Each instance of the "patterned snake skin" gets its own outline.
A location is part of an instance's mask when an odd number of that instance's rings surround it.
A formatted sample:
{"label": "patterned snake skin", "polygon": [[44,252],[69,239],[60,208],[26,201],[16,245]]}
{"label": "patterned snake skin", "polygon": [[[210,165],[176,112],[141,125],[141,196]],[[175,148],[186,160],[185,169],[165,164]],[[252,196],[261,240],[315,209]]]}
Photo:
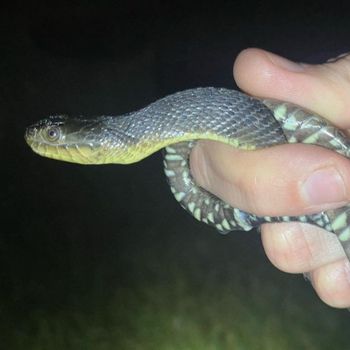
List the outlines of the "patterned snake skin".
{"label": "patterned snake skin", "polygon": [[35,152],[48,157],[82,164],[131,163],[142,159],[161,148],[165,149],[164,160],[165,172],[172,192],[180,205],[198,220],[215,227],[219,231],[224,233],[236,230],[250,230],[264,223],[287,222],[296,221],[316,225],[337,235],[349,259],[350,255],[350,205],[337,209],[311,215],[297,216],[260,217],[232,207],[195,184],[189,169],[189,154],[197,139],[208,139],[221,141],[238,148],[250,150],[286,143],[303,143],[319,145],[335,151],[346,157],[350,157],[350,141],[344,133],[319,116],[293,105],[269,100],[259,100],[236,91],[219,88],[197,88],[176,93],[159,100],[136,112],[117,117],[104,116],[93,119],[70,118],[58,116],[46,119],[28,128],[26,132],[26,140]]}

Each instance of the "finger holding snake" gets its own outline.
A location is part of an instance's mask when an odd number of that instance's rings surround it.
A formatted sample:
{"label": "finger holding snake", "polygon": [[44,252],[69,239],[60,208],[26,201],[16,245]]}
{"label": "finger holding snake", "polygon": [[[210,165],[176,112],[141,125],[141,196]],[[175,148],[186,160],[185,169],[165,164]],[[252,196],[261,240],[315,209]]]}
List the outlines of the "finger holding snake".
{"label": "finger holding snake", "polygon": [[[307,214],[317,208],[321,210],[340,206],[350,200],[350,162],[342,156],[323,148],[306,145],[284,145],[252,152],[242,152],[222,144],[208,141],[200,141],[191,154],[191,168],[196,181],[202,186],[231,204],[262,215]],[[291,102],[318,113],[343,129],[350,128],[350,57],[346,56],[323,65],[312,65],[298,64],[264,51],[256,49],[249,49],[242,52],[235,61],[234,72],[235,78],[239,87],[252,95],[265,98],[271,98]],[[268,258],[281,270],[293,273],[308,273],[315,289],[321,298],[328,304],[335,307],[350,307],[350,265],[334,235],[316,227],[295,223],[282,223],[277,225],[266,224],[262,225],[262,239]]]}

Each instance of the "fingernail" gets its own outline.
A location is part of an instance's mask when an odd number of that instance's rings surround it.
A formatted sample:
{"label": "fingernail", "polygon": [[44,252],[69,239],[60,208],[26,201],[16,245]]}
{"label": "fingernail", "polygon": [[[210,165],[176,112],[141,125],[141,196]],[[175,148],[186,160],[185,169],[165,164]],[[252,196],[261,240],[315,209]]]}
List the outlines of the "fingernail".
{"label": "fingernail", "polygon": [[338,170],[333,167],[329,168],[320,169],[312,173],[302,184],[302,194],[307,202],[311,205],[321,205],[333,203],[341,203],[347,201],[346,194],[346,190],[345,185],[343,179]]}
{"label": "fingernail", "polygon": [[348,52],[346,53],[344,53],[332,58],[330,58],[325,62],[330,63],[337,62],[337,61],[350,56],[350,53]]}
{"label": "fingernail", "polygon": [[268,56],[271,62],[275,65],[283,69],[285,69],[292,72],[301,72],[304,70],[304,66],[303,64],[294,62],[280,56],[270,53],[268,53]]}

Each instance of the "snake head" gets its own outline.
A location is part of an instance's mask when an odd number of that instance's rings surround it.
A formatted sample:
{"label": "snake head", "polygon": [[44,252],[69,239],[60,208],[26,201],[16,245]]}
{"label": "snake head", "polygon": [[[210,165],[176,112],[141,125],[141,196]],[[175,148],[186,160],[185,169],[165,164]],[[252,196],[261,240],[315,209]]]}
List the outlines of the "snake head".
{"label": "snake head", "polygon": [[29,145],[37,142],[38,143],[57,144],[61,142],[62,136],[62,131],[61,129],[64,125],[68,117],[63,115],[57,116],[52,116],[46,119],[41,120],[38,122],[30,126],[26,130],[25,135],[25,139]]}
{"label": "snake head", "polygon": [[42,156],[64,161],[85,164],[95,164],[99,162],[95,160],[99,151],[100,142],[97,143],[92,135],[96,135],[96,128],[99,129],[95,120],[91,120],[80,118],[69,118],[64,115],[51,116],[36,123],[28,127],[25,132],[25,139],[32,150]]}

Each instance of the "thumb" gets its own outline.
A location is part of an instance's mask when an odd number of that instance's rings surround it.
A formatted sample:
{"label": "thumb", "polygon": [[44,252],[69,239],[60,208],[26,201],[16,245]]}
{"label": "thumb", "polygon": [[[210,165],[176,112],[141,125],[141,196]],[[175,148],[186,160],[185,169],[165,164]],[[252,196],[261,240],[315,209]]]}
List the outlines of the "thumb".
{"label": "thumb", "polygon": [[200,141],[191,154],[191,170],[197,183],[201,186],[233,206],[260,216],[300,215],[313,213],[342,206],[350,201],[350,163],[347,159],[336,153],[316,146],[297,144],[291,144],[253,151],[236,150],[229,146],[217,142]]}

